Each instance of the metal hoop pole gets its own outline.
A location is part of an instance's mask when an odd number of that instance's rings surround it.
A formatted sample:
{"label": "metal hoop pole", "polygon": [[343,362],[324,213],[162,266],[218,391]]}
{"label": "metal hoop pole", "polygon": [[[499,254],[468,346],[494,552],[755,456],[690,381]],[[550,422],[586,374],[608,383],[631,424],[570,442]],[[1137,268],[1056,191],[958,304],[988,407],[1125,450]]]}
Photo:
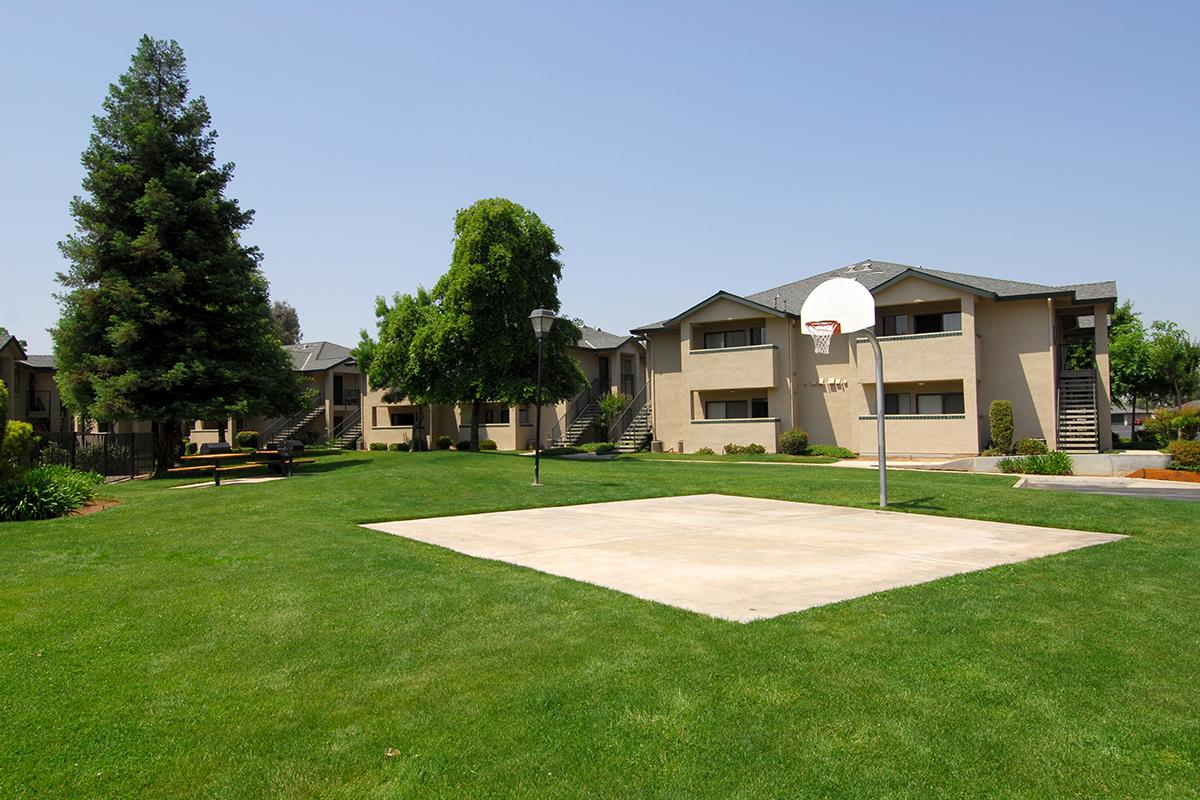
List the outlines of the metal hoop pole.
{"label": "metal hoop pole", "polygon": [[871,344],[874,352],[876,369],[876,408],[878,461],[880,496],[879,504],[882,509],[888,506],[886,464],[885,419],[885,398],[883,356],[878,340],[870,330],[863,331]]}

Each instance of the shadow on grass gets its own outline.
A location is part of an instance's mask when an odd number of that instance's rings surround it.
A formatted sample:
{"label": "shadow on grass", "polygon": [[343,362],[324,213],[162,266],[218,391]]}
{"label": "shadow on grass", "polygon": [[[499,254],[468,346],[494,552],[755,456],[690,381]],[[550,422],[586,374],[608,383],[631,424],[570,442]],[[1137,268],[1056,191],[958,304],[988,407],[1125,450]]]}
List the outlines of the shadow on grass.
{"label": "shadow on grass", "polygon": [[921,497],[905,501],[897,502],[889,502],[888,507],[905,510],[932,511],[943,511],[948,510],[943,506],[932,503],[934,497]]}

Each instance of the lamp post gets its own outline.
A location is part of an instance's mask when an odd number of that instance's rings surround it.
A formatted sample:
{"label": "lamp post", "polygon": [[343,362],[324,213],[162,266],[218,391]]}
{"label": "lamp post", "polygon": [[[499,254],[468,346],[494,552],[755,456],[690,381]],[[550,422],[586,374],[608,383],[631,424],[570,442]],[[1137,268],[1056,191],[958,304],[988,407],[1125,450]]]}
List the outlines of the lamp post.
{"label": "lamp post", "polygon": [[538,347],[537,372],[535,438],[535,469],[533,486],[540,486],[541,413],[542,407],[542,373],[544,341],[552,326],[555,316],[549,309],[539,308],[531,312],[530,319]]}

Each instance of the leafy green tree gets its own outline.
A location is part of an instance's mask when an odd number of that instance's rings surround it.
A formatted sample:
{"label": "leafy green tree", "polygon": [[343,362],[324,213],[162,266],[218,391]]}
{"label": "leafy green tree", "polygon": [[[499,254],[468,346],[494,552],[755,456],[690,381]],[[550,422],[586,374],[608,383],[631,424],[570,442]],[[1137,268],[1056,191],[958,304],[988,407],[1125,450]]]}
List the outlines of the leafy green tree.
{"label": "leafy green tree", "polygon": [[143,36],[127,70],[110,89],[83,156],[85,197],[75,197],[70,206],[77,229],[59,245],[71,268],[58,278],[67,291],[60,297],[61,317],[53,332],[60,390],[68,406],[85,416],[102,420],[143,419],[152,421],[156,435],[156,473],[171,465],[180,444],[180,422],[196,419],[282,414],[302,406],[302,385],[272,328],[267,283],[260,269],[261,251],[243,244],[239,234],[251,224],[252,213],[224,194],[233,173],[232,163],[218,164],[213,154],[216,135],[203,97],[189,99],[184,55],[177,43]]}
{"label": "leafy green tree", "polygon": [[300,343],[302,334],[298,313],[292,305],[285,301],[274,301],[271,305],[271,315],[275,334],[282,344],[291,345]]}
{"label": "leafy green tree", "polygon": [[[3,337],[9,335],[9,332],[7,328],[3,326],[0,326],[0,337]],[[25,340],[17,339],[22,348],[28,348],[27,341]]]}
{"label": "leafy green tree", "polygon": [[1135,438],[1137,421],[1136,412],[1138,401],[1151,402],[1157,398],[1162,386],[1151,366],[1146,328],[1140,318],[1140,314],[1134,310],[1131,301],[1126,301],[1115,308],[1110,325],[1109,344],[1111,387],[1112,394],[1129,410],[1132,419],[1130,437]]}
{"label": "leafy green tree", "polygon": [[1148,353],[1150,368],[1164,386],[1166,399],[1177,407],[1200,390],[1200,343],[1174,322],[1156,321],[1151,325]]}
{"label": "leafy green tree", "polygon": [[[455,403],[470,409],[470,448],[477,451],[483,403],[525,404],[535,401],[537,344],[527,315],[538,306],[559,312],[557,289],[561,276],[560,248],[551,230],[532,212],[505,198],[482,199],[455,215],[455,243],[450,267],[431,292],[397,296],[392,307],[381,299],[377,301],[378,342],[373,341],[364,333],[357,352],[366,361],[371,385],[420,402]],[[545,343],[542,402],[548,404],[576,395],[585,382],[582,369],[569,352],[579,339],[579,328],[566,318],[555,321]]]}
{"label": "leafy green tree", "polygon": [[602,396],[597,403],[599,424],[605,429],[607,438],[612,442],[611,435],[612,425],[620,416],[628,404],[626,397],[619,393],[609,393]]}

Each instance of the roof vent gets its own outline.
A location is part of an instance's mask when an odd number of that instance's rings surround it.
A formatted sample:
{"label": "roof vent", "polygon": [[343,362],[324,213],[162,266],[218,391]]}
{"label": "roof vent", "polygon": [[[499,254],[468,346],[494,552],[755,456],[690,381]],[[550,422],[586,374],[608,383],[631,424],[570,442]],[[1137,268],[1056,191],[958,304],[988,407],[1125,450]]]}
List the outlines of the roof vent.
{"label": "roof vent", "polygon": [[777,311],[780,307],[780,294],[776,292],[773,302],[773,306]]}

